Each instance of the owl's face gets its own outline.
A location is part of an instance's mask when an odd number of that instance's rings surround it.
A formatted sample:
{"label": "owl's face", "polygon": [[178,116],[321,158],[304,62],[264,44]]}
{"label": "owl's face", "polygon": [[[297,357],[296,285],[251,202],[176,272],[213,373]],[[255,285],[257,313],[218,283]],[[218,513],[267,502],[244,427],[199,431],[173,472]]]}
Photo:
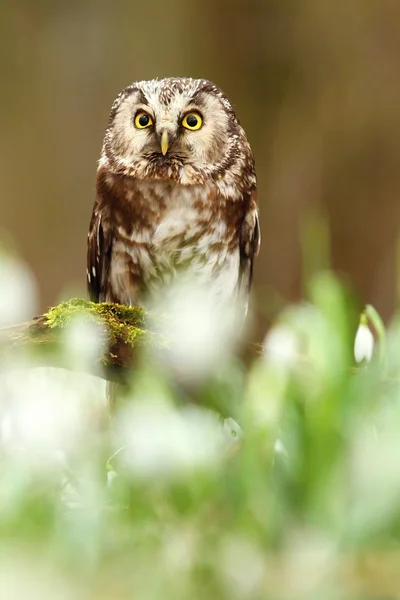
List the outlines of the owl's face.
{"label": "owl's face", "polygon": [[114,172],[141,178],[154,179],[174,179],[182,183],[199,183],[207,177],[221,178],[226,169],[238,159],[248,145],[243,131],[228,100],[221,90],[209,81],[194,79],[170,79],[137,82],[122,91],[113,104],[104,144],[103,154]]}

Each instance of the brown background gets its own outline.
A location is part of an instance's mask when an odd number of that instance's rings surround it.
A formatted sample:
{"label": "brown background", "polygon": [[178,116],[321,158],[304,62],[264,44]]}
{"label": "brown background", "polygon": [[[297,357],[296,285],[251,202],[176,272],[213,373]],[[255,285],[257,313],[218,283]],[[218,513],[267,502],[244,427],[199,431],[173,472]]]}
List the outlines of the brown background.
{"label": "brown background", "polygon": [[320,214],[328,226],[331,266],[351,283],[361,302],[372,302],[387,319],[396,305],[397,238],[400,219],[400,3],[395,0],[210,0],[198,3],[181,0],[147,2],[112,0],[2,0],[0,7],[0,183],[0,236],[13,241],[22,257],[31,265],[39,283],[42,308],[71,293],[82,293],[85,285],[86,235],[93,201],[96,164],[111,103],[119,91],[134,80],[168,76],[205,77],[218,83],[231,98],[253,146],[258,169],[263,244],[256,268],[256,296],[261,313],[273,312],[279,304],[302,296],[305,252],[307,269],[324,261],[319,243],[303,234],[312,215]]}

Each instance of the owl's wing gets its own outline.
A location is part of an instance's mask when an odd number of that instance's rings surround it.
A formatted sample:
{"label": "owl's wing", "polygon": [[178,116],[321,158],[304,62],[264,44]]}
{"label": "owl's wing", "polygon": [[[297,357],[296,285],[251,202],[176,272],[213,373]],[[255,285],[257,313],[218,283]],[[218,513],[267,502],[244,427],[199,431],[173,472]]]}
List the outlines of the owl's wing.
{"label": "owl's wing", "polygon": [[246,304],[252,281],[253,269],[253,262],[259,251],[261,239],[257,206],[254,200],[250,205],[243,222],[240,234],[240,255],[239,278],[239,293],[243,298]]}
{"label": "owl's wing", "polygon": [[104,301],[106,296],[105,283],[107,281],[110,264],[111,248],[112,242],[111,229],[109,224],[102,216],[98,201],[96,201],[93,212],[89,228],[87,251],[87,278],[89,297],[94,302]]}

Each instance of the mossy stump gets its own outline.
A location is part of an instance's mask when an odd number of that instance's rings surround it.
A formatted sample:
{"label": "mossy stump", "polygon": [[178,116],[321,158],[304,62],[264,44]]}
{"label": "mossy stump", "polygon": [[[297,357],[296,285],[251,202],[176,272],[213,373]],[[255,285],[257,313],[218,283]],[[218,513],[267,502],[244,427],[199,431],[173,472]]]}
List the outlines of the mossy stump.
{"label": "mossy stump", "polygon": [[63,340],[63,331],[77,318],[94,322],[99,327],[99,353],[93,365],[93,372],[111,380],[119,380],[123,374],[133,365],[138,348],[146,345],[159,346],[158,336],[149,330],[149,324],[150,320],[143,308],[134,306],[129,307],[111,303],[95,303],[78,298],[74,298],[49,309],[47,312],[31,321],[0,329],[0,355],[4,358],[21,351],[27,351],[35,357],[35,363],[48,366],[53,365],[64,366],[59,358]]}

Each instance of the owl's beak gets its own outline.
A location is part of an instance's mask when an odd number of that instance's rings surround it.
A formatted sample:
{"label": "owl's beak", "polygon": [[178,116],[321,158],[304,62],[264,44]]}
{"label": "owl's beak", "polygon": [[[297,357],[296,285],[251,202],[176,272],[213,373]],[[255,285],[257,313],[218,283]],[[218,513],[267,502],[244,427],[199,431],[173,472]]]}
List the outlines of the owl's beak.
{"label": "owl's beak", "polygon": [[162,132],[161,139],[161,150],[163,155],[165,155],[167,153],[169,146],[169,139],[168,132],[165,128]]}

